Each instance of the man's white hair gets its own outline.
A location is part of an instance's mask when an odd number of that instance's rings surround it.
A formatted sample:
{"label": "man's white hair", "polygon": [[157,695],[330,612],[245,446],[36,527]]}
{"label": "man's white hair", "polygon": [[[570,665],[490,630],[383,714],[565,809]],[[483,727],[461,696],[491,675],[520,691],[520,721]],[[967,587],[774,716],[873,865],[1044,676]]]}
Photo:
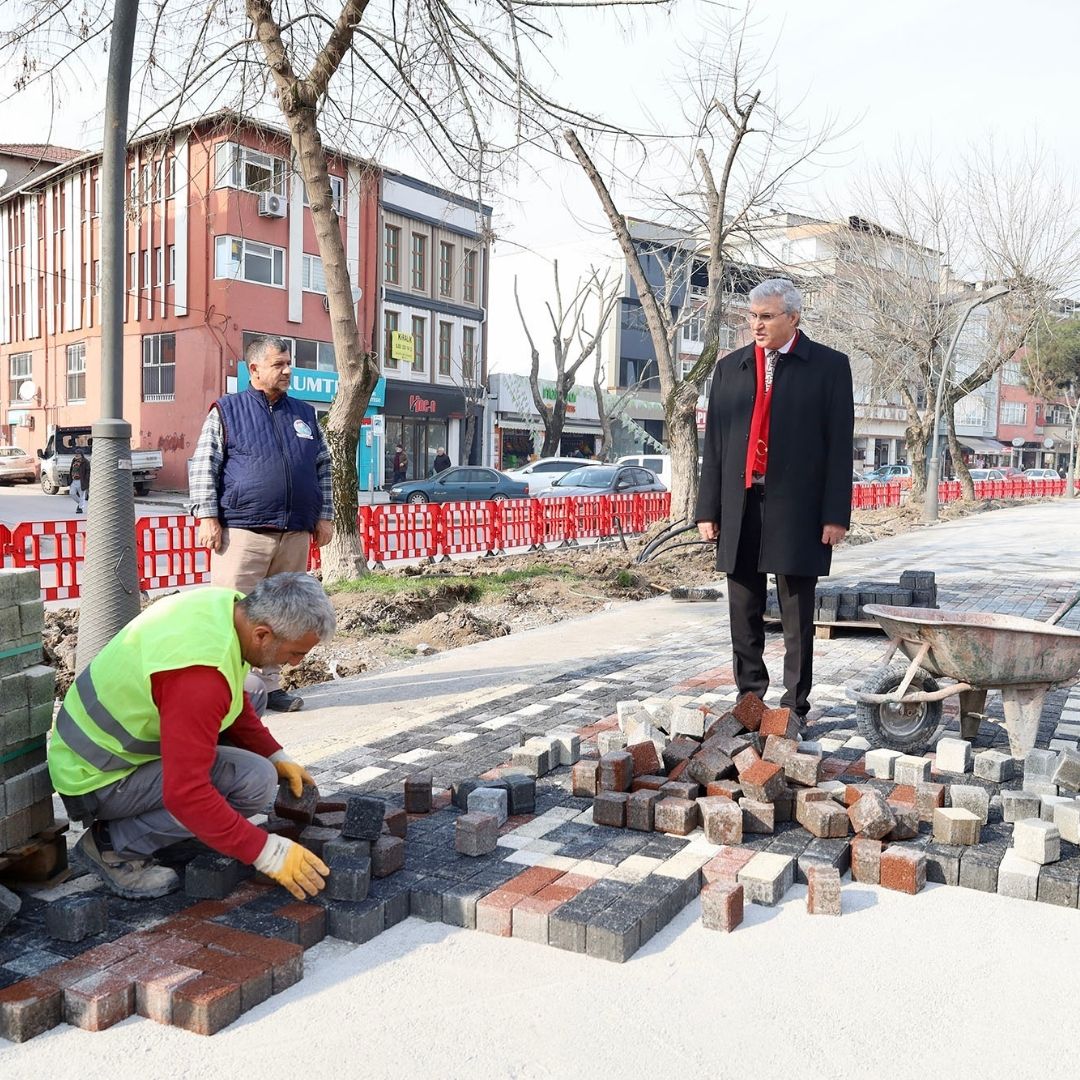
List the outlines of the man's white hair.
{"label": "man's white hair", "polygon": [[776,298],[784,305],[784,312],[788,314],[801,313],[802,301],[801,294],[790,279],[780,278],[763,280],[748,293],[749,302],[752,304],[758,301]]}

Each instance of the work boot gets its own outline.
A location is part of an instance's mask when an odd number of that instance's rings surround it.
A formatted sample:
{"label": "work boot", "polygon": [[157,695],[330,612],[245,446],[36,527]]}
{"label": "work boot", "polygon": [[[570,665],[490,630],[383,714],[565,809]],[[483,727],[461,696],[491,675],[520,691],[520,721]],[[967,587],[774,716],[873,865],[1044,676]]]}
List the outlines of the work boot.
{"label": "work boot", "polygon": [[97,874],[109,889],[118,896],[129,899],[146,899],[159,898],[179,889],[181,880],[172,869],[161,865],[149,857],[123,857],[112,849],[106,823],[95,822],[84,833],[76,845],[76,849],[90,870]]}
{"label": "work boot", "polygon": [[266,706],[269,710],[280,712],[291,712],[300,710],[304,703],[300,696],[291,694],[284,690],[279,689],[271,692],[267,695]]}

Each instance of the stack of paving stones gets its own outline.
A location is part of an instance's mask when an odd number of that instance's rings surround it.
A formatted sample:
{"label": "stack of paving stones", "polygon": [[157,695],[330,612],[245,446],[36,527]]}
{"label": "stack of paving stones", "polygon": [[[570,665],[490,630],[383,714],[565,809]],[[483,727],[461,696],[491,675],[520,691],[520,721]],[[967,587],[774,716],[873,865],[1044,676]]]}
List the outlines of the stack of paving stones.
{"label": "stack of paving stones", "polygon": [[[1070,769],[1080,740],[1080,689],[1050,691],[1036,743],[1056,759],[1009,760],[1003,727],[985,723],[968,754],[946,745],[920,759],[871,749],[860,737],[843,687],[880,659],[881,642],[853,637],[830,642],[816,664],[815,709],[793,754],[783,716],[733,727],[733,688],[728,661],[688,631],[663,635],[651,649],[553,670],[535,685],[313,762],[308,769],[336,803],[317,801],[311,820],[290,818],[282,801],[265,825],[301,837],[310,829],[375,833],[371,807],[349,813],[351,796],[371,796],[384,804],[380,838],[407,830],[403,869],[368,879],[365,900],[320,899],[303,903],[257,878],[243,877],[221,900],[175,894],[150,903],[107,898],[105,929],[75,941],[48,934],[48,908],[72,897],[101,898],[101,887],[87,876],[16,898],[23,906],[0,935],[0,1036],[23,1040],[64,1020],[100,1028],[131,1012],[209,1033],[302,976],[303,951],[327,932],[361,943],[410,915],[624,961],[700,892],[705,924],[726,931],[738,926],[746,903],[778,904],[795,880],[805,881],[811,914],[837,914],[842,873],[913,893],[930,880],[996,892],[1016,821],[1049,820],[1060,834],[1057,860],[1040,864],[1036,900],[1075,906],[1080,847],[1066,803],[1075,803]],[[629,827],[595,824],[595,795],[575,794],[574,765],[590,761],[599,784],[601,757],[624,749],[639,770],[624,792]],[[1045,618],[1061,603],[1060,590],[987,580],[985,587],[944,595],[945,607]],[[458,820],[471,813],[500,819],[502,799],[486,794],[469,807],[469,794],[485,786],[506,792],[506,820],[470,853],[458,850]],[[644,830],[652,788],[651,783],[696,785],[705,790],[668,789],[660,825]],[[725,801],[738,808],[744,826],[740,843],[710,842],[700,799],[706,800],[711,836],[736,835],[736,815],[716,808]],[[744,740],[778,775],[733,746],[705,745],[718,735]],[[779,635],[769,635],[765,660],[778,674],[784,655]],[[625,783],[625,757],[605,762],[607,783]],[[102,915],[90,907],[69,916],[89,929]],[[1034,839],[1021,830],[1019,857],[1033,863]],[[680,836],[692,811],[678,801],[692,802],[702,824]],[[958,734],[958,718],[946,712],[945,739]],[[976,844],[969,816],[935,812],[960,809],[979,819]],[[352,887],[363,890],[363,866],[353,866]],[[1052,835],[1043,836],[1042,858],[1053,854]],[[373,844],[372,839],[340,837],[339,844]],[[335,853],[332,840],[322,836],[324,858]],[[987,712],[1000,718],[1000,704],[991,699]],[[237,872],[211,862],[203,871]]]}
{"label": "stack of paving stones", "polygon": [[[938,597],[934,571],[903,571],[897,583],[878,581],[864,581],[845,584],[823,582],[816,587],[814,621],[820,623],[873,621],[865,614],[864,607],[871,604],[924,608],[936,608]],[[766,618],[779,621],[780,611],[778,598],[774,587],[767,596]]]}
{"label": "stack of paving stones", "polygon": [[4,569],[0,571],[0,854],[18,847],[53,825],[52,790],[46,762],[45,738],[52,722],[55,686],[54,670],[42,664],[43,609],[37,569]]}

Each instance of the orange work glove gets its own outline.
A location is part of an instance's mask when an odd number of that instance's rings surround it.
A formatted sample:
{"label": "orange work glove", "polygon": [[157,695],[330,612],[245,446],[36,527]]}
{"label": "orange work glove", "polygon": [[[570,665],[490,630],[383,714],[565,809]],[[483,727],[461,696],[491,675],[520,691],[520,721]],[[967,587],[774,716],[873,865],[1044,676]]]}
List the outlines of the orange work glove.
{"label": "orange work glove", "polygon": [[303,791],[303,784],[306,783],[312,786],[316,786],[313,778],[306,769],[286,756],[283,751],[279,751],[270,758],[280,779],[288,782],[293,798],[300,798]]}

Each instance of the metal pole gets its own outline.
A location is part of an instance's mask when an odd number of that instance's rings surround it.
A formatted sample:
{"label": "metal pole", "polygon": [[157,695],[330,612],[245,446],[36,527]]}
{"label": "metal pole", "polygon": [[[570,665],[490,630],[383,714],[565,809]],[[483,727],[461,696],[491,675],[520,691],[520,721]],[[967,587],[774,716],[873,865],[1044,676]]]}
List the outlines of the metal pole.
{"label": "metal pole", "polygon": [[92,425],[92,496],[88,503],[86,542],[76,666],[80,672],[140,609],[139,576],[136,555],[134,501],[131,466],[131,426],[123,417],[124,282],[126,259],[124,197],[126,172],[128,101],[139,0],[115,0],[106,95],[102,171],[101,249],[102,257],[101,418]]}

